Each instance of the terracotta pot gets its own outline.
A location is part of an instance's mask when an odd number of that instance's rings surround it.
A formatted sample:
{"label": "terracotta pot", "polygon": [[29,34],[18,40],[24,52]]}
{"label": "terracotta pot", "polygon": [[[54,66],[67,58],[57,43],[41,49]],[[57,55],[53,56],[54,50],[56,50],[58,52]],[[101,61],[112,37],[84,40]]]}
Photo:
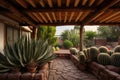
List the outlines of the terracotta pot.
{"label": "terracotta pot", "polygon": [[37,72],[36,71],[37,66],[33,67],[31,66],[27,66],[27,68],[28,72],[33,73]]}

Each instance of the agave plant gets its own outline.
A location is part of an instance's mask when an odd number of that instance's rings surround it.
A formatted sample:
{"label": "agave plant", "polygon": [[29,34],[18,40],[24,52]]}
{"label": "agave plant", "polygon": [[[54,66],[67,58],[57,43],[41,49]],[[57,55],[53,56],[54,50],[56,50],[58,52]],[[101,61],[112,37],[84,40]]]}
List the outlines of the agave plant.
{"label": "agave plant", "polygon": [[[16,42],[16,43],[11,46],[10,45],[6,45],[5,49],[4,50],[4,55],[1,54],[3,58],[3,59],[4,60],[0,61],[0,65],[2,65],[2,67],[0,67],[1,71],[3,68],[3,72],[10,70],[13,68],[18,68],[25,67],[29,68],[30,67],[38,67],[36,66],[41,65],[48,62],[56,57],[56,55],[52,53],[52,46],[49,45],[47,39],[46,41],[38,40],[33,40],[29,38],[25,37],[22,37],[21,39]],[[6,64],[2,63],[5,61],[6,61]]]}

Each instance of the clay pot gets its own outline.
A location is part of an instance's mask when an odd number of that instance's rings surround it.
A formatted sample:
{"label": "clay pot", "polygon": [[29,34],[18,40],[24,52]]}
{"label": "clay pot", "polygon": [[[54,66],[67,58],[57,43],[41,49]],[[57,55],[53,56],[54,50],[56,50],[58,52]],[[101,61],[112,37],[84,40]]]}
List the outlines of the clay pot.
{"label": "clay pot", "polygon": [[33,73],[35,73],[37,68],[37,66],[32,67],[34,66],[27,66],[27,68],[28,72]]}

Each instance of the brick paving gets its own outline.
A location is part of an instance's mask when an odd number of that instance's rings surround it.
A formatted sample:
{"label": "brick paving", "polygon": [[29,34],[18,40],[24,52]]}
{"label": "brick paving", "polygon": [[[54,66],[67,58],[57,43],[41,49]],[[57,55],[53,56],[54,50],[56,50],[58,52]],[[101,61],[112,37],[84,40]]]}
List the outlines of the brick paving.
{"label": "brick paving", "polygon": [[98,80],[96,77],[91,74],[87,72],[83,72],[77,69],[72,62],[68,59],[62,59],[58,58],[54,60],[52,67],[50,70],[50,71],[49,75],[48,80]]}

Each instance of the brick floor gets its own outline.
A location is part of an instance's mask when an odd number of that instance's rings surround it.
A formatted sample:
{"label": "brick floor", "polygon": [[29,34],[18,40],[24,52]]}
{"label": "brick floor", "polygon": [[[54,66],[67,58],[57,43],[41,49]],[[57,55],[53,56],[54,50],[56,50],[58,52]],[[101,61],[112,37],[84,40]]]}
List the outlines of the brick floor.
{"label": "brick floor", "polygon": [[89,73],[85,72],[83,72],[77,69],[72,62],[68,59],[62,59],[59,58],[55,59],[53,63],[53,67],[51,69],[49,75],[48,80],[98,80],[96,77]]}

